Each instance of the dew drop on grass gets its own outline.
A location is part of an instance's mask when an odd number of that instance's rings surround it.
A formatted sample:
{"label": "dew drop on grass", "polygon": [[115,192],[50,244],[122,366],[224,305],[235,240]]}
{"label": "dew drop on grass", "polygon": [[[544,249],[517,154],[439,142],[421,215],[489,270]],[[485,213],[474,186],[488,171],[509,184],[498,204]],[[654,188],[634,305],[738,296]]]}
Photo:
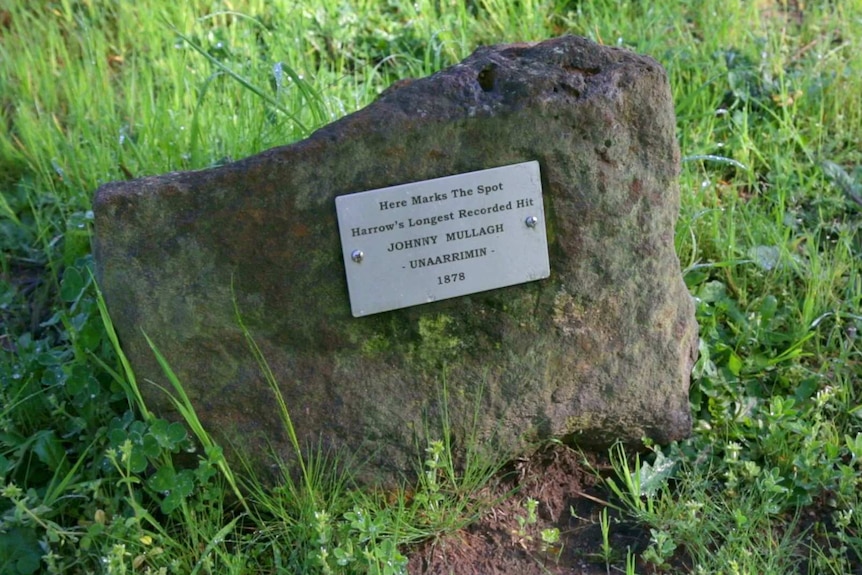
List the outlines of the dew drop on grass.
{"label": "dew drop on grass", "polygon": [[273,65],[273,75],[275,79],[276,85],[276,91],[280,93],[283,87],[284,79],[283,64],[280,62],[278,62]]}

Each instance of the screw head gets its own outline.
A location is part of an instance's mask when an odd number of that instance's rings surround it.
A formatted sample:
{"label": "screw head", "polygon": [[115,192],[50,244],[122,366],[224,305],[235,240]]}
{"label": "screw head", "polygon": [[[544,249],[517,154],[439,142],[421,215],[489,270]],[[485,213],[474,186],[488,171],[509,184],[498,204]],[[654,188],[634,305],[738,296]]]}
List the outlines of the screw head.
{"label": "screw head", "polygon": [[351,254],[351,259],[356,263],[361,263],[364,257],[364,252],[360,250],[354,250]]}
{"label": "screw head", "polygon": [[535,216],[528,216],[525,220],[526,227],[535,228],[538,222],[538,218]]}

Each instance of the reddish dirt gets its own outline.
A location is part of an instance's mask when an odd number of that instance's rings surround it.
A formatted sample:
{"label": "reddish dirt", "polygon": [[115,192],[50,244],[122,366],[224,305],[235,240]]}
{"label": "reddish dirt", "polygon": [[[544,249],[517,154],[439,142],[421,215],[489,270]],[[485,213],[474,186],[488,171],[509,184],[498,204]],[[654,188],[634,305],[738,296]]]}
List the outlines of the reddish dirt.
{"label": "reddish dirt", "polygon": [[[541,451],[529,459],[517,462],[500,477],[489,495],[491,500],[500,500],[468,528],[425,543],[415,550],[410,557],[408,572],[417,575],[564,575],[605,575],[609,572],[625,572],[625,549],[630,548],[634,554],[643,550],[649,542],[650,535],[611,514],[610,545],[613,551],[608,564],[602,555],[602,534],[599,518],[606,495],[601,491],[595,469],[606,470],[606,463],[563,446],[555,445]],[[530,498],[538,502],[535,522],[522,527],[518,519],[527,517],[527,502]],[[541,530],[557,528],[560,533],[560,544],[548,545],[542,541]]]}

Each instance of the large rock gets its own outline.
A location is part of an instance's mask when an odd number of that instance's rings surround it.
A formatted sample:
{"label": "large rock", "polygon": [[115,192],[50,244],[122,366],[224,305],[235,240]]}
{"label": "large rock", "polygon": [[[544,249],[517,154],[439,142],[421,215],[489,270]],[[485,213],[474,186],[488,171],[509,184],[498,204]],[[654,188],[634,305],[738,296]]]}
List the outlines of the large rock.
{"label": "large rock", "polygon": [[[170,387],[142,333],[151,337],[178,375],[206,427],[239,448],[261,468],[271,462],[268,445],[287,457],[292,453],[275,402],[236,319],[234,302],[275,376],[301,441],[348,451],[363,463],[361,479],[387,482],[414,469],[426,439],[440,436],[445,383],[448,415],[456,442],[462,444],[475,418],[474,439],[499,453],[513,453],[545,438],[572,438],[589,447],[647,437],[663,443],[685,437],[691,430],[687,388],[698,337],[692,302],[682,281],[672,235],[678,212],[679,155],[667,73],[651,58],[565,36],[540,43],[483,47],[459,64],[421,80],[399,82],[368,107],[317,131],[309,139],[218,168],[109,184],[97,190],[95,254],[100,282],[123,346],[140,380]],[[551,266],[549,279],[360,318],[351,316],[334,203],[335,196],[531,160],[540,162]],[[143,383],[145,395],[155,412],[171,413],[171,405],[157,385]]]}

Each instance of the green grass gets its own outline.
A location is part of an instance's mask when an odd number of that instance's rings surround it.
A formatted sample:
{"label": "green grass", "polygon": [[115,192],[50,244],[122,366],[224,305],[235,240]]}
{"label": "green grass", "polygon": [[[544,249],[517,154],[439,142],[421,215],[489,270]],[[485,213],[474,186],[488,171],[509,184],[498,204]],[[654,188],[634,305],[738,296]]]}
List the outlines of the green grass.
{"label": "green grass", "polygon": [[[637,565],[648,572],[675,573],[682,564],[692,573],[862,573],[862,204],[862,0],[812,0],[798,13],[793,2],[725,0],[639,2],[538,0],[290,2],[64,2],[0,2],[0,405],[0,572],[85,573],[402,572],[404,545],[464,525],[483,507],[477,495],[495,465],[478,461],[463,474],[455,473],[445,428],[417,464],[422,482],[409,491],[358,493],[336,463],[321,456],[308,460],[300,482],[286,470],[283,487],[267,490],[245,469],[234,469],[187,410],[192,435],[148,412],[136,390],[134,374],[123,362],[91,277],[91,196],[100,183],[174,170],[206,168],[303,138],[312,130],[367,104],[395,79],[423,76],[460,60],[479,44],[540,39],[568,32],[653,55],[669,70],[683,160],[682,206],[675,242],[701,325],[701,357],[694,369],[691,400],[696,426],[692,438],[637,459],[612,451],[616,472],[607,485],[613,502],[652,536]],[[624,550],[595,549],[609,571],[635,572]]]}

